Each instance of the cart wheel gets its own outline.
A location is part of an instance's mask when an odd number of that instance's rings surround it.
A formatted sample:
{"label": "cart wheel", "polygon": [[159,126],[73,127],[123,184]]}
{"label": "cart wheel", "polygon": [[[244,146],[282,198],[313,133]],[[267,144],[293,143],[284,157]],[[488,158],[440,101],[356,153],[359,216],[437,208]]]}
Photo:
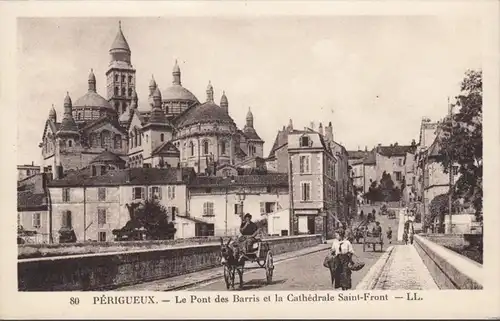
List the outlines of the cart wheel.
{"label": "cart wheel", "polygon": [[224,265],[224,278],[227,290],[228,289],[230,288],[230,284],[231,280],[229,268],[227,265]]}
{"label": "cart wheel", "polygon": [[268,252],[266,259],[265,270],[266,268],[266,280],[269,285],[272,281],[274,267],[274,263],[272,253],[270,252]]}

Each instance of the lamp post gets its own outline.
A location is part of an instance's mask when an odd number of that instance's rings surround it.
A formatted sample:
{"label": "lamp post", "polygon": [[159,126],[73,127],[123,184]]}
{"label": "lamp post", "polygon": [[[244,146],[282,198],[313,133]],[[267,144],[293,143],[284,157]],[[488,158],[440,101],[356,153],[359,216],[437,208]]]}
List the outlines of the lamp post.
{"label": "lamp post", "polygon": [[239,202],[239,214],[242,221],[243,219],[244,211],[243,204],[244,206],[244,201],[246,197],[245,191],[242,187],[237,193],[237,198]]}
{"label": "lamp post", "polygon": [[[448,230],[449,234],[451,234],[453,230],[452,225],[452,215],[453,193],[452,191],[454,182],[453,163],[450,151],[448,153],[449,158],[448,161],[450,162],[449,169],[449,190],[448,194],[449,218],[449,226]],[[453,106],[451,105],[449,101],[449,96],[448,99],[448,107],[450,122],[450,136],[449,138],[451,139],[453,131]]]}

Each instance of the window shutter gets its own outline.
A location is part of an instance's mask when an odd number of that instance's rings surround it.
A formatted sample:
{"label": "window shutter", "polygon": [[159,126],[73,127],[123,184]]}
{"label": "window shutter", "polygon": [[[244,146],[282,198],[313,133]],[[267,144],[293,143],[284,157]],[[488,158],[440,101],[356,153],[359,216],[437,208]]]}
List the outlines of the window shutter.
{"label": "window shutter", "polygon": [[63,211],[62,213],[61,220],[62,218],[61,227],[67,227],[67,211]]}
{"label": "window shutter", "polygon": [[148,189],[149,191],[148,197],[151,201],[153,198],[154,194],[153,187],[149,187]]}
{"label": "window shutter", "polygon": [[72,228],[72,218],[71,211],[67,211],[67,226],[68,228]]}
{"label": "window shutter", "polygon": [[162,198],[162,188],[160,187],[158,187],[158,199],[161,200]]}
{"label": "window shutter", "polygon": [[301,155],[299,160],[300,166],[300,173],[303,173],[304,171],[304,157],[302,156]]}
{"label": "window shutter", "polygon": [[173,186],[171,187],[172,191],[172,199],[176,198],[175,197],[175,186]]}
{"label": "window shutter", "polygon": [[209,204],[205,203],[203,205],[203,215],[206,216],[207,214],[207,205]]}
{"label": "window shutter", "polygon": [[239,214],[239,204],[234,204],[234,214]]}
{"label": "window shutter", "polygon": [[172,221],[175,221],[176,216],[177,212],[177,208],[176,207],[172,207]]}
{"label": "window shutter", "polygon": [[265,202],[260,202],[260,213],[262,214],[266,212],[265,209]]}
{"label": "window shutter", "polygon": [[141,199],[143,199],[144,201],[145,197],[146,191],[145,187],[141,187]]}

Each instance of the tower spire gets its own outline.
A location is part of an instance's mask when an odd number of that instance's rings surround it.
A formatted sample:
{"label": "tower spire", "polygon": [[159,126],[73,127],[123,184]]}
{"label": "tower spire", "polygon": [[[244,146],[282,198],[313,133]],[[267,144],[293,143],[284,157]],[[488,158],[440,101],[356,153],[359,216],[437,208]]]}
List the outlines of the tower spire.
{"label": "tower spire", "polygon": [[207,94],[207,102],[209,102],[213,103],[214,102],[213,93],[214,95],[213,88],[213,87],[210,80],[209,79],[209,84],[208,84],[206,92]]}
{"label": "tower spire", "polygon": [[225,96],[225,91],[223,91],[223,93],[221,97],[220,103],[220,107],[224,109],[226,112],[227,114],[228,110],[228,100],[226,94]]}
{"label": "tower spire", "polygon": [[176,58],[175,63],[173,69],[172,76],[173,74],[173,84],[177,85],[181,85],[181,74],[180,67],[179,67],[177,59]]}
{"label": "tower spire", "polygon": [[148,96],[152,97],[154,93],[156,88],[157,88],[157,84],[154,78],[154,77],[153,73],[150,81],[149,84],[149,91],[150,95]]}
{"label": "tower spire", "polygon": [[57,134],[61,135],[62,134],[67,134],[78,135],[78,128],[74,120],[72,113],[72,102],[68,91],[67,94],[64,100],[64,116]]}
{"label": "tower spire", "polygon": [[253,127],[253,119],[254,121],[253,115],[251,111],[251,109],[249,106],[248,111],[246,117],[246,127],[254,128]]}
{"label": "tower spire", "polygon": [[88,90],[94,92],[96,92],[96,78],[93,72],[93,70],[91,67],[90,73],[88,79]]}

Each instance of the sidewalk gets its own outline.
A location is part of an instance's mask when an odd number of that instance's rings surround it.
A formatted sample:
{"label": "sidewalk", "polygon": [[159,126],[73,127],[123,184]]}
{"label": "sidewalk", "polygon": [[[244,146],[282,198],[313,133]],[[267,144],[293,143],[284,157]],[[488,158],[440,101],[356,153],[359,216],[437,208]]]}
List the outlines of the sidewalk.
{"label": "sidewalk", "polygon": [[[128,286],[115,289],[115,291],[168,291],[181,290],[189,287],[218,279],[223,279],[223,271],[222,266],[205,270],[179,276]],[[317,252],[326,250],[330,248],[332,244],[326,243],[296,251],[289,252],[274,256],[274,261],[275,263],[287,260]],[[251,264],[246,264],[245,267],[257,267],[256,263]]]}
{"label": "sidewalk", "polygon": [[383,266],[373,288],[377,290],[435,290],[439,289],[413,245],[395,245],[389,255],[386,262]]}

